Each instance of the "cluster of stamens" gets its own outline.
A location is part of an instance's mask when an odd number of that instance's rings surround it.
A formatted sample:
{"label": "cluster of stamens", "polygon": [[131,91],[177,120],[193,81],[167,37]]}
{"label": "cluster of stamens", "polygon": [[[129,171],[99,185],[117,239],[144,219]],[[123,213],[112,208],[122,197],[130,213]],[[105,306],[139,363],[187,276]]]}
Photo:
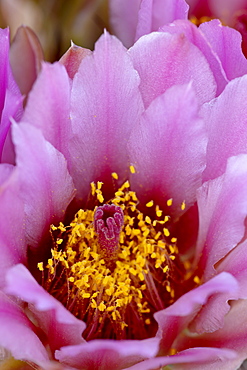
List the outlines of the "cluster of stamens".
{"label": "cluster of stamens", "polygon": [[[176,238],[171,236],[167,224],[171,217],[165,215],[152,200],[146,204],[147,210],[153,206],[156,216],[153,220],[138,209],[138,199],[136,193],[130,190],[130,184],[127,180],[115,193],[114,197],[108,202],[104,203],[104,199],[101,182],[91,184],[91,196],[97,204],[94,210],[79,210],[69,226],[65,226],[61,223],[57,226],[51,225],[51,231],[54,241],[54,246],[51,251],[52,255],[44,269],[43,263],[38,263],[38,268],[42,271],[45,282],[45,288],[65,305],[73,314],[87,323],[87,328],[84,334],[85,339],[105,337],[121,339],[128,338],[143,338],[149,336],[151,326],[155,328],[153,313],[166,307],[164,302],[172,303],[175,298],[175,292],[171,280],[173,265],[178,253],[176,242]],[[112,173],[113,180],[117,180],[117,173]],[[168,199],[167,206],[172,205],[172,200]],[[180,208],[186,207],[183,202]],[[134,321],[135,325],[129,325]]]}

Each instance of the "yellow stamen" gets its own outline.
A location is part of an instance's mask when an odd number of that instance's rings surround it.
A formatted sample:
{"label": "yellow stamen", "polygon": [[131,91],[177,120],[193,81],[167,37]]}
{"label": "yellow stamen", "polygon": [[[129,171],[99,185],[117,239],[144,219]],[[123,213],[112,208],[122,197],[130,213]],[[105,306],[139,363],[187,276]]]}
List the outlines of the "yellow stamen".
{"label": "yellow stamen", "polygon": [[[149,291],[156,284],[160,285],[157,290],[163,289],[166,283],[165,294],[169,296],[169,303],[175,299],[175,291],[168,279],[171,272],[172,261],[176,258],[178,251],[175,236],[169,240],[170,232],[167,228],[161,226],[171,219],[165,214],[161,220],[163,212],[155,205],[155,213],[158,219],[154,219],[150,216],[143,214],[138,208],[139,201],[135,192],[131,191],[129,181],[125,182],[116,192],[110,203],[118,206],[123,210],[124,224],[120,231],[118,248],[112,264],[106,258],[103,254],[98,243],[98,236],[94,226],[94,215],[98,205],[104,203],[103,188],[103,183],[98,181],[97,183],[91,183],[91,194],[97,205],[95,210],[79,210],[68,227],[61,223],[57,226],[51,225],[51,231],[55,236],[59,230],[59,237],[55,238],[54,247],[51,251],[52,256],[48,261],[47,268],[49,279],[48,284],[54,280],[56,274],[60,274],[57,278],[62,280],[57,286],[51,283],[47,290],[52,294],[59,294],[60,300],[67,306],[78,304],[79,308],[75,309],[80,319],[98,317],[98,325],[111,323],[115,335],[126,328],[129,324],[125,320],[125,312],[131,303],[131,309],[135,308],[140,321],[145,325],[150,325],[153,321],[153,314],[155,310],[153,303],[149,301],[151,295]],[[155,204],[152,199],[145,205],[148,209]],[[40,271],[44,270],[42,262],[37,265]],[[117,180],[119,176],[113,172],[112,177]],[[172,199],[168,199],[167,205],[172,205]],[[157,274],[157,278],[153,279],[151,274]],[[131,174],[135,170],[130,167]],[[59,250],[61,243],[63,248]],[[91,322],[87,322],[90,328]],[[98,330],[96,325],[94,330]]]}
{"label": "yellow stamen", "polygon": [[129,166],[130,171],[132,174],[136,173],[135,167],[132,165]]}
{"label": "yellow stamen", "polygon": [[171,198],[167,200],[167,206],[171,206],[173,202],[173,199]]}

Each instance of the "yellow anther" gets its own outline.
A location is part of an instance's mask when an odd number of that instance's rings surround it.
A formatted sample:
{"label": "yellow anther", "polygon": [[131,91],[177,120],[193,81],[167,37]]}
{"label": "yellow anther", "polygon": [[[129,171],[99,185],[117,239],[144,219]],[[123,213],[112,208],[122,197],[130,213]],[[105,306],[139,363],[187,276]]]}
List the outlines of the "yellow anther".
{"label": "yellow anther", "polygon": [[97,304],[95,300],[93,298],[91,302],[91,307],[93,308],[97,308]]}
{"label": "yellow anther", "polygon": [[171,242],[174,243],[178,242],[177,241],[177,238],[173,237],[172,239],[171,237]]}
{"label": "yellow anther", "polygon": [[157,205],[156,207],[156,213],[157,217],[161,217],[162,215],[162,209],[161,211]]}
{"label": "yellow anther", "polygon": [[181,205],[181,210],[184,210],[186,207],[185,201],[183,201]]}
{"label": "yellow anther", "polygon": [[129,194],[131,196],[132,200],[136,202],[137,200],[138,202],[138,199],[135,192],[134,191],[130,191]]}
{"label": "yellow anther", "polygon": [[173,202],[173,199],[171,198],[167,200],[167,206],[171,206]]}
{"label": "yellow anther", "polygon": [[161,234],[160,230],[155,236],[154,239],[157,240],[158,240],[161,235]]}
{"label": "yellow anther", "polygon": [[93,197],[95,195],[96,187],[95,183],[93,182],[92,181],[90,185],[91,187],[91,193]]}
{"label": "yellow anther", "polygon": [[168,285],[166,285],[166,289],[169,294],[171,291],[171,287]]}
{"label": "yellow anther", "polygon": [[193,280],[196,284],[200,284],[200,278],[197,276],[195,276]]}
{"label": "yellow anther", "polygon": [[104,198],[102,194],[100,192],[98,195],[97,193],[97,198],[100,203],[103,203],[104,202]]}
{"label": "yellow anther", "polygon": [[177,352],[178,351],[174,348],[171,348],[169,351],[169,355],[175,355]]}
{"label": "yellow anther", "polygon": [[56,229],[57,231],[57,227],[53,225],[51,225],[51,230],[55,231]]}
{"label": "yellow anther", "polygon": [[75,278],[74,280],[74,277],[69,277],[68,280],[70,282],[74,282]]}
{"label": "yellow anther", "polygon": [[90,298],[90,293],[83,293],[82,295],[82,299],[83,298],[85,299]]}
{"label": "yellow anther", "polygon": [[51,268],[53,265],[53,261],[50,257],[50,259],[48,259],[48,264]]}
{"label": "yellow anther", "polygon": [[166,273],[168,270],[168,266],[166,265],[163,269],[163,273]]}
{"label": "yellow anther", "polygon": [[136,173],[135,167],[132,165],[129,166],[130,171],[132,174]]}
{"label": "yellow anther", "polygon": [[173,246],[169,245],[169,249],[172,254],[175,252],[175,248]]}
{"label": "yellow anther", "polygon": [[145,218],[145,222],[149,224],[153,223],[152,222],[149,216],[146,216]]}
{"label": "yellow anther", "polygon": [[163,232],[166,237],[169,237],[170,235],[170,233],[168,229],[167,228],[163,228]]}
{"label": "yellow anther", "polygon": [[56,242],[56,244],[60,245],[61,243],[62,245],[63,239],[57,239]]}
{"label": "yellow anther", "polygon": [[41,262],[37,264],[37,266],[40,271],[44,271],[43,262]]}
{"label": "yellow anther", "polygon": [[97,181],[97,189],[100,190],[102,188],[103,182]]}
{"label": "yellow anther", "polygon": [[170,255],[169,257],[171,260],[175,260],[176,257],[174,255]]}
{"label": "yellow anther", "polygon": [[115,172],[114,172],[111,174],[114,179],[118,180],[118,174]]}
{"label": "yellow anther", "polygon": [[154,204],[153,200],[149,201],[147,204],[146,202],[146,207],[152,207]]}
{"label": "yellow anther", "polygon": [[98,308],[102,313],[106,308],[106,306],[103,301],[102,301],[98,307]]}

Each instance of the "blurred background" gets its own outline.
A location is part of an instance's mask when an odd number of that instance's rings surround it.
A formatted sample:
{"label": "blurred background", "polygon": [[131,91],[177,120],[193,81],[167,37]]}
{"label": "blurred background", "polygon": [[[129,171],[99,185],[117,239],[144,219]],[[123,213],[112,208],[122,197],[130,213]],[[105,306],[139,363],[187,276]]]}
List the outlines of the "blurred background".
{"label": "blurred background", "polygon": [[37,35],[41,43],[44,53],[45,59],[52,62],[59,59],[62,55],[70,46],[71,39],[76,44],[88,48],[93,49],[94,44],[102,32],[104,28],[109,29],[108,22],[108,0],[0,0],[0,28],[10,27],[11,39],[14,36],[19,26],[24,25],[31,27]]}

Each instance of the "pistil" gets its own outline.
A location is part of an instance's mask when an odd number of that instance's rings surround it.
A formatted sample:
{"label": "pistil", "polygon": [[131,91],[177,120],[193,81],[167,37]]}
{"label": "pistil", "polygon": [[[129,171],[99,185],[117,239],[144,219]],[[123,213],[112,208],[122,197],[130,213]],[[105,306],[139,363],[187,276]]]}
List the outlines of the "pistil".
{"label": "pistil", "polygon": [[94,227],[97,233],[98,238],[99,252],[104,259],[107,265],[111,267],[114,266],[114,262],[116,261],[119,248],[119,240],[120,234],[124,221],[124,215],[122,210],[120,207],[113,204],[104,204],[103,206],[99,206],[96,210],[94,214]]}

